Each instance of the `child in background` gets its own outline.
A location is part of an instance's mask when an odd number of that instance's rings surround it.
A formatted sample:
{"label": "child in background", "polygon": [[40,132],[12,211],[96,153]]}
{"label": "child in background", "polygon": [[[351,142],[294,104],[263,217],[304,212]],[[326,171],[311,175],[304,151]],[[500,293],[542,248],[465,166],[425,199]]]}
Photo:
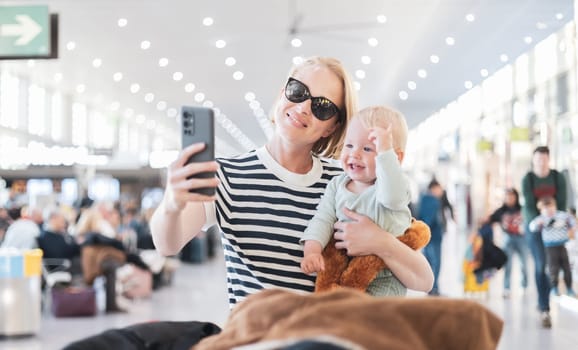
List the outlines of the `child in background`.
{"label": "child in background", "polygon": [[557,210],[556,201],[551,197],[543,197],[538,202],[538,207],[540,211],[540,215],[531,221],[529,225],[530,230],[535,231],[542,231],[542,237],[546,252],[549,269],[551,286],[551,292],[556,295],[560,295],[558,288],[558,276],[561,268],[564,273],[564,281],[566,285],[566,294],[575,298],[576,295],[572,287],[572,277],[567,250],[565,244],[574,234],[576,223],[575,218],[566,212]]}
{"label": "child in background", "polygon": [[[308,274],[325,270],[322,252],[334,234],[334,222],[350,220],[342,212],[343,207],[367,216],[382,228],[395,235],[401,235],[410,226],[411,218],[409,207],[410,197],[409,184],[400,166],[404,153],[407,137],[407,125],[404,117],[401,113],[386,107],[368,107],[359,112],[349,123],[340,159],[344,173],[336,177],[329,183],[318,207],[317,212],[310,222],[301,240],[304,244],[304,258],[301,264],[302,270]],[[375,296],[396,295],[406,295],[407,288],[387,269],[381,271],[368,287],[367,293]]]}

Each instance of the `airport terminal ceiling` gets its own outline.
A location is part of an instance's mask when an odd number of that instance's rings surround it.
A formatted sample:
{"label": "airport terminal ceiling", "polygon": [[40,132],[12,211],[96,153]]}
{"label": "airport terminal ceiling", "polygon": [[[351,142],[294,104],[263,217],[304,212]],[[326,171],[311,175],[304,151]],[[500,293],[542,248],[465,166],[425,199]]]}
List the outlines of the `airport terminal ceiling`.
{"label": "airport terminal ceiling", "polygon": [[[262,145],[266,139],[266,120],[277,92],[281,89],[292,61],[311,55],[334,56],[343,61],[359,87],[360,105],[389,104],[405,113],[412,127],[466,91],[468,83],[475,85],[573,19],[573,0],[431,0],[359,1],[251,0],[244,1],[128,0],[48,0],[43,2],[59,19],[59,59],[0,61],[1,66],[17,71],[46,86],[61,90],[88,104],[99,106],[123,118],[138,118],[152,129],[177,133],[178,108],[183,105],[208,105],[217,108],[225,116],[216,129],[217,137],[227,143],[229,149],[243,149],[232,135],[245,136],[249,144]],[[38,5],[37,1],[3,1],[2,6]]]}

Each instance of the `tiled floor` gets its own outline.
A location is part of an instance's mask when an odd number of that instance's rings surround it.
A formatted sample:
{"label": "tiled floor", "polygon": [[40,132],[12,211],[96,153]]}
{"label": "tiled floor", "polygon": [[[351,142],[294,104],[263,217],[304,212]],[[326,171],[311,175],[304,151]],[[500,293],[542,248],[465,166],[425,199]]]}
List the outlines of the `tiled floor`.
{"label": "tiled floor", "polygon": [[[130,305],[130,312],[110,315],[102,314],[92,318],[57,319],[46,314],[43,320],[41,330],[36,336],[20,339],[0,339],[0,349],[13,350],[59,349],[69,342],[97,333],[105,329],[124,326],[152,320],[173,320],[177,321],[192,320],[210,321],[222,326],[228,314],[223,261],[219,257],[201,265],[182,265],[177,272],[172,286],[155,291],[151,299],[137,301]],[[535,290],[532,284],[523,296],[521,289],[513,289],[511,298],[505,300],[501,296],[502,275],[499,273],[492,279],[489,294],[476,296],[478,300],[502,317],[506,323],[498,350],[531,349],[574,349],[578,343],[578,300],[559,298],[552,300],[553,329],[545,330],[540,328],[537,319]],[[463,297],[460,272],[466,236],[449,232],[444,242],[442,275],[440,279],[442,292],[449,297]],[[519,280],[515,263],[512,283],[514,287]]]}

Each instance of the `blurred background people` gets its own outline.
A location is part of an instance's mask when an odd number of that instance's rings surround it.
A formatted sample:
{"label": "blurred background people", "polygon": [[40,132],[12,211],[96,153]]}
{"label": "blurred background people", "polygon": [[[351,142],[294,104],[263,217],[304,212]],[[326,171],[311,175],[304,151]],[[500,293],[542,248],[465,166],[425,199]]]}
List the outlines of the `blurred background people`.
{"label": "blurred background people", "polygon": [[423,248],[423,253],[430,264],[434,274],[434,283],[429,295],[435,296],[440,294],[438,281],[441,267],[441,248],[443,232],[442,227],[443,223],[441,217],[441,198],[443,194],[443,189],[441,185],[437,180],[433,179],[429,184],[426,192],[420,197],[417,218],[423,221],[430,227],[431,233],[431,239],[427,246]]}

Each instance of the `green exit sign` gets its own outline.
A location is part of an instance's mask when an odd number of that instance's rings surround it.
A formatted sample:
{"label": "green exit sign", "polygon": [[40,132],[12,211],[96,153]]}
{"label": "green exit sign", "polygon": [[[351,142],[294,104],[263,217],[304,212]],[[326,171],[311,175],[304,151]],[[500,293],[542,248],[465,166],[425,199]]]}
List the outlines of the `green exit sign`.
{"label": "green exit sign", "polygon": [[48,6],[0,6],[0,59],[43,58],[52,58],[56,57],[57,27],[57,17],[49,15]]}

